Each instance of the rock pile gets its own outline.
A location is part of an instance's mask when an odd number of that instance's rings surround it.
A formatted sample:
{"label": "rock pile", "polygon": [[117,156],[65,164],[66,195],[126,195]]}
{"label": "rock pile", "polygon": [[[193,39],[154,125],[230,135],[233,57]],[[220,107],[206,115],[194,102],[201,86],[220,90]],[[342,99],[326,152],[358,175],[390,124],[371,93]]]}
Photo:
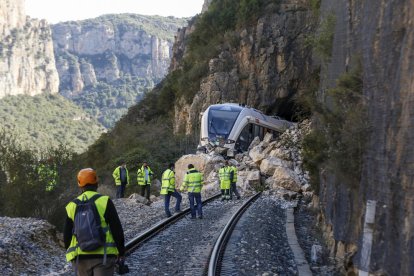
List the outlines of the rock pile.
{"label": "rock pile", "polygon": [[62,245],[61,236],[52,225],[45,221],[33,218],[16,218],[0,217],[0,275],[26,275],[30,274],[37,275],[43,275],[52,274],[57,275],[62,274],[70,270],[70,268],[65,259],[65,252]]}
{"label": "rock pile", "polygon": [[[232,161],[238,168],[238,180],[237,185],[243,194],[249,194],[258,189],[270,189],[282,194],[285,197],[292,198],[299,192],[308,192],[311,188],[309,184],[309,175],[303,168],[303,161],[301,155],[301,141],[304,134],[308,132],[310,127],[309,122],[306,121],[295,125],[275,139],[269,132],[261,142],[257,136],[250,145],[250,149],[247,153],[236,154]],[[205,197],[213,194],[219,192],[218,175],[218,171],[224,164],[224,157],[216,150],[207,154],[203,153],[186,155],[179,159],[176,164],[176,178],[178,185],[180,185],[187,169],[187,165],[191,163],[199,170],[204,173],[205,185],[203,191]]]}

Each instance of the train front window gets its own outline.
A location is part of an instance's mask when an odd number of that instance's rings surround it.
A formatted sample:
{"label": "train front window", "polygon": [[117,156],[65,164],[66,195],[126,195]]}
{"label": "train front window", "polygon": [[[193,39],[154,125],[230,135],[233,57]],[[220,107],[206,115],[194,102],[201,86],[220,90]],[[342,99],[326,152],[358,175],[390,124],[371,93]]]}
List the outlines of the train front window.
{"label": "train front window", "polygon": [[208,116],[208,127],[209,139],[212,140],[219,139],[217,138],[227,139],[232,129],[237,118],[241,111],[241,108],[234,107],[230,106],[220,106],[218,107],[210,108]]}

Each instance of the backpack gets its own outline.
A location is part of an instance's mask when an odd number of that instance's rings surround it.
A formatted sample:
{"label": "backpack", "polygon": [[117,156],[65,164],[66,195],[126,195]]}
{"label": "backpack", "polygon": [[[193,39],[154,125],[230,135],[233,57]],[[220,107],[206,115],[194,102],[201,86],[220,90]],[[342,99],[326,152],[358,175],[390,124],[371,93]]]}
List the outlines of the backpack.
{"label": "backpack", "polygon": [[72,201],[77,205],[74,218],[74,225],[73,234],[75,235],[78,242],[78,245],[82,251],[92,251],[100,247],[104,246],[106,240],[104,231],[101,225],[100,215],[99,214],[95,204],[95,200],[102,196],[100,194],[96,194],[89,199],[88,200],[84,194],[83,201],[76,199]]}

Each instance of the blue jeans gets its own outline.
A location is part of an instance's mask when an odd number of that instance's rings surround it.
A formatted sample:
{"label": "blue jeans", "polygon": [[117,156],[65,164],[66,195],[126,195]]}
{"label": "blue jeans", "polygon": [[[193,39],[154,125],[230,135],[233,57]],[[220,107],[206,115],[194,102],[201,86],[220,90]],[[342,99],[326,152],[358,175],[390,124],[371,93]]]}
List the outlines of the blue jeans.
{"label": "blue jeans", "polygon": [[[198,217],[202,217],[202,208],[201,193],[195,193],[189,192],[188,195],[189,201],[190,203],[191,217],[194,218],[196,217],[196,213],[198,213]],[[194,200],[196,203],[196,209],[194,205],[194,204]]]}
{"label": "blue jeans", "polygon": [[181,194],[179,193],[175,190],[174,192],[167,192],[169,193],[165,195],[164,200],[165,212],[168,218],[169,217],[171,216],[170,210],[169,209],[171,195],[172,196],[176,198],[176,202],[175,211],[180,211],[180,206],[182,198]]}

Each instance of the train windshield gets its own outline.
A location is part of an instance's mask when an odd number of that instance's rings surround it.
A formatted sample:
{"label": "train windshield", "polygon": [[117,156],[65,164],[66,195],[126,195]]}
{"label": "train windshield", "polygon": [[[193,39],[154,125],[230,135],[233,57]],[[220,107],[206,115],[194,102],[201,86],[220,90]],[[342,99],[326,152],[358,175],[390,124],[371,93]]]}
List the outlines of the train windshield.
{"label": "train windshield", "polygon": [[208,131],[210,140],[214,140],[217,138],[227,139],[233,127],[236,120],[242,109],[243,108],[236,106],[220,105],[218,106],[210,107],[208,117]]}

